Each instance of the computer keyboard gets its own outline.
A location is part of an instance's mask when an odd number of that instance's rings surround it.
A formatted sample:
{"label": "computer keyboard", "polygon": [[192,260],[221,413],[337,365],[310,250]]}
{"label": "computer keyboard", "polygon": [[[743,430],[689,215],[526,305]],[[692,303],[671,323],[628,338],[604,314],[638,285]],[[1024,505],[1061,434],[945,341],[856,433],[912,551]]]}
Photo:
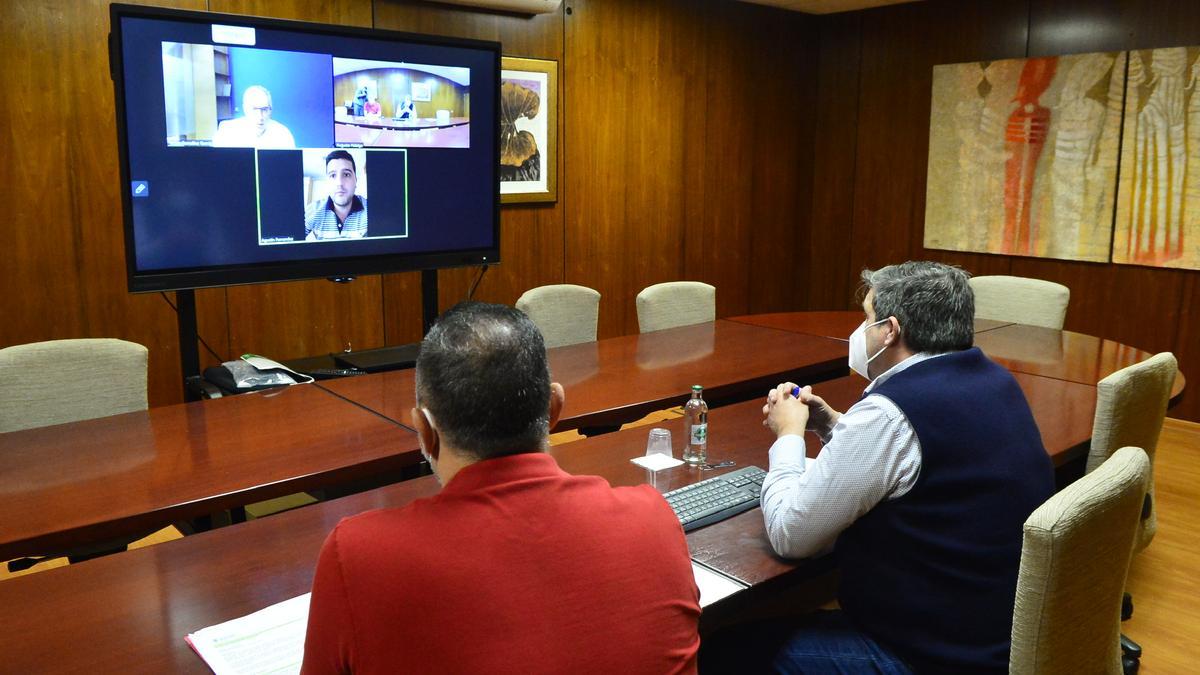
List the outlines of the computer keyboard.
{"label": "computer keyboard", "polygon": [[766,475],[765,471],[755,466],[748,466],[738,470],[667,492],[663,495],[676,514],[685,532],[718,522],[758,506],[762,483]]}

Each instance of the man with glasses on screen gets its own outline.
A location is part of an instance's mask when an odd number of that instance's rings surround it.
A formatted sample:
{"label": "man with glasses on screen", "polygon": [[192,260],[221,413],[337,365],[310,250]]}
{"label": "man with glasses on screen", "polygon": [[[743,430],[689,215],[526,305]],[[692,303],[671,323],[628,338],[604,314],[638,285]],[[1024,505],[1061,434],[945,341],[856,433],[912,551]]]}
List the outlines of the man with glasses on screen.
{"label": "man with glasses on screen", "polygon": [[259,85],[252,85],[246,89],[243,95],[243,116],[221,122],[213,138],[213,146],[218,147],[249,147],[271,149],[290,149],[296,146],[294,138],[286,126],[272,119],[273,107],[271,93],[266,88]]}
{"label": "man with glasses on screen", "polygon": [[325,172],[329,185],[328,199],[310,202],[305,215],[305,239],[309,241],[356,238],[367,236],[367,199],[357,195],[357,168],[353,156],[345,150],[334,150],[325,156]]}

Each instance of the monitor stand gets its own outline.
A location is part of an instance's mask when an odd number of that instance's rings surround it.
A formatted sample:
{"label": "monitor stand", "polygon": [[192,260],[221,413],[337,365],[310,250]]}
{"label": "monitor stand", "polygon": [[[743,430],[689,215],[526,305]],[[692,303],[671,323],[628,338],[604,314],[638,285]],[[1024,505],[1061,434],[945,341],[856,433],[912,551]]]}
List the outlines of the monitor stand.
{"label": "monitor stand", "polygon": [[[181,367],[184,383],[184,401],[195,401],[201,399],[204,393],[197,384],[201,379],[196,311],[194,289],[176,290],[176,305]],[[414,367],[420,343],[331,355],[339,366],[373,372]],[[422,311],[423,335],[429,332],[438,315],[438,273],[435,268],[421,271],[422,293]]]}
{"label": "monitor stand", "polygon": [[[421,343],[407,344],[360,351],[337,353],[331,355],[336,364],[343,368],[354,368],[370,373],[409,368],[414,368]],[[438,315],[438,285],[437,270],[422,270],[422,304],[423,334],[428,333]]]}

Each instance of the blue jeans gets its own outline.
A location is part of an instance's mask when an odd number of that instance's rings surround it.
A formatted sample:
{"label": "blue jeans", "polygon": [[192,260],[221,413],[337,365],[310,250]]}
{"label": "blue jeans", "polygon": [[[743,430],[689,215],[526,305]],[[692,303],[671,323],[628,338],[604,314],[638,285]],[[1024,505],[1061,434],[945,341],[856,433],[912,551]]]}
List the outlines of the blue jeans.
{"label": "blue jeans", "polygon": [[859,631],[840,611],[819,611],[792,621],[775,621],[738,626],[710,637],[702,646],[699,661],[700,673],[707,673],[855,674],[910,675],[912,671],[897,655]]}

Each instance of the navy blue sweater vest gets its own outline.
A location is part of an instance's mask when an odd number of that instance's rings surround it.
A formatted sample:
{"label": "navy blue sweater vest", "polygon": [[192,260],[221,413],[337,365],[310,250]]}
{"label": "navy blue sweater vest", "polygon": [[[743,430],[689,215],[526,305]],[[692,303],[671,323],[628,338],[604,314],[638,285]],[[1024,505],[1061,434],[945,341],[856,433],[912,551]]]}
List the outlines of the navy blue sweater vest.
{"label": "navy blue sweater vest", "polygon": [[870,393],[892,400],[913,426],[921,447],[921,469],[914,487],[902,497],[882,502],[838,536],[836,551],[842,572],[839,598],[842,608],[864,631],[902,656],[919,672],[1007,672],[1015,591],[1022,544],[1022,526],[1030,513],[1054,493],[1054,472],[1026,399],[1013,376],[974,348],[924,361],[894,375]]}

